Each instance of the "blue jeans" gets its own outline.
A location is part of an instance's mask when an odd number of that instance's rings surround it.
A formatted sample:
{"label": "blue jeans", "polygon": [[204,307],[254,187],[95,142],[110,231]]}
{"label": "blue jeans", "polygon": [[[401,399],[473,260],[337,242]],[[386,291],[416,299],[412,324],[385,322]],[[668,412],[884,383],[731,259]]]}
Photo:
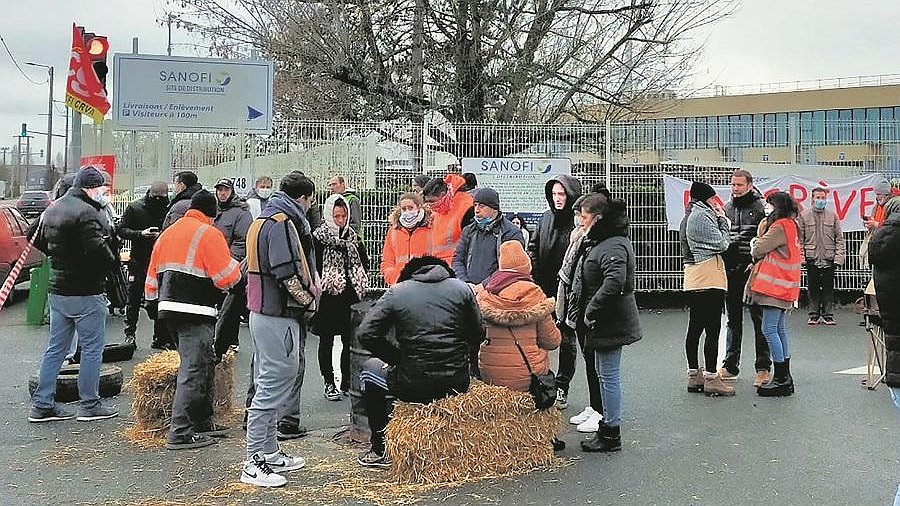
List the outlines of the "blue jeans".
{"label": "blue jeans", "polygon": [[617,427],[621,424],[622,404],[622,393],[620,367],[622,352],[622,347],[609,351],[595,351],[595,364],[599,379],[603,402],[603,422],[608,426]]}
{"label": "blue jeans", "polygon": [[891,387],[890,392],[894,405],[897,410],[898,414],[900,414],[900,387]]}
{"label": "blue jeans", "polygon": [[81,356],[78,383],[80,402],[83,407],[89,409],[95,407],[99,402],[99,380],[103,349],[105,345],[105,330],[107,311],[107,301],[104,295],[76,296],[68,296],[49,294],[50,318],[50,332],[48,346],[43,356],[39,374],[39,383],[32,399],[33,406],[40,408],[53,408],[57,377],[77,331],[81,349]]}
{"label": "blue jeans", "polygon": [[786,326],[786,310],[763,305],[762,310],[763,314],[762,329],[770,349],[772,360],[779,363],[784,362],[786,358],[790,358],[789,339]]}

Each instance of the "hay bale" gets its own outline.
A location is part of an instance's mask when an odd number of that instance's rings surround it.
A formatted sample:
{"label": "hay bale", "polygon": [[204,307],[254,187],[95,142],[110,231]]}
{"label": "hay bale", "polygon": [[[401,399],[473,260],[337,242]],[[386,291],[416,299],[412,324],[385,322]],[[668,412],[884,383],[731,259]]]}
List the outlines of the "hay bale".
{"label": "hay bale", "polygon": [[518,473],[554,464],[554,454],[551,441],[560,432],[562,423],[555,407],[545,411],[536,411],[530,393],[513,391],[505,387],[491,386],[474,381],[468,392],[436,401],[428,405],[396,402],[391,420],[386,428],[386,446],[393,463],[391,470],[392,476],[398,483],[432,484],[460,482]]}
{"label": "hay bale", "polygon": [[[127,386],[133,390],[132,416],[135,424],[129,432],[136,436],[141,434],[151,437],[155,434],[163,437],[168,429],[171,421],[172,402],[174,398],[180,358],[177,351],[166,351],[152,355],[145,361],[136,365]],[[231,413],[233,404],[234,368],[236,357],[233,352],[227,352],[216,367],[214,381],[214,417],[218,422]]]}

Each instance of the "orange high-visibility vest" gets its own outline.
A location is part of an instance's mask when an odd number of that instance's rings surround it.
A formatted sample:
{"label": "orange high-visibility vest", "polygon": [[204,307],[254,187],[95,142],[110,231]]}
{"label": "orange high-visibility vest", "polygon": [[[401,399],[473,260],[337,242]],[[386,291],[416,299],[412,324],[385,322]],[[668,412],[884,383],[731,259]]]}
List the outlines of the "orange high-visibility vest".
{"label": "orange high-visibility vest", "polygon": [[782,218],[772,224],[772,227],[781,227],[784,231],[787,240],[788,256],[784,256],[776,249],[768,253],[760,262],[756,276],[751,286],[751,291],[783,301],[792,302],[798,300],[800,291],[802,257],[797,224],[793,219]]}
{"label": "orange high-visibility vest", "polygon": [[[431,233],[432,255],[443,260],[451,266],[457,245],[460,239],[462,230],[461,221],[466,213],[475,204],[472,196],[466,192],[458,191],[454,195],[451,209],[446,214],[432,213]],[[447,184],[455,189],[466,182],[459,174],[451,174],[446,177]]]}

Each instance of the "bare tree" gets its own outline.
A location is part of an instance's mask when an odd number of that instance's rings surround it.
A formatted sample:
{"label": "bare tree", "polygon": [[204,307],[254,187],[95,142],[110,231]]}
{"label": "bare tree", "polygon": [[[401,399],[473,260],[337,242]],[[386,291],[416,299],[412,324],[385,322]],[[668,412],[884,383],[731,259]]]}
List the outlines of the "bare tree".
{"label": "bare tree", "polygon": [[617,118],[655,105],[646,96],[679,87],[689,72],[700,45],[694,37],[696,30],[733,12],[736,0],[327,0],[319,2],[299,0],[171,0],[169,6],[180,25],[205,37],[217,55],[232,56],[240,44],[255,46],[276,62],[276,108],[283,117],[322,117],[383,119],[414,118],[431,109],[456,122],[523,122],[598,121]]}

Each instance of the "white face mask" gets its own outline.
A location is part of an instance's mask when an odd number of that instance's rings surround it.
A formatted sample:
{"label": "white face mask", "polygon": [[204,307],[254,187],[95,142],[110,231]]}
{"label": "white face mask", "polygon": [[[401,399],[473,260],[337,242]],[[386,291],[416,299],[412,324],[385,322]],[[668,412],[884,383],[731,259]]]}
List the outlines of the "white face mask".
{"label": "white face mask", "polygon": [[271,196],[273,192],[273,188],[258,188],[256,194],[262,199],[267,199]]}
{"label": "white face mask", "polygon": [[104,207],[109,204],[111,200],[107,190],[102,187],[91,193],[87,193],[89,197],[102,207]]}
{"label": "white face mask", "polygon": [[767,216],[771,214],[774,210],[774,207],[770,204],[766,203],[764,207],[764,211],[766,215]]}

